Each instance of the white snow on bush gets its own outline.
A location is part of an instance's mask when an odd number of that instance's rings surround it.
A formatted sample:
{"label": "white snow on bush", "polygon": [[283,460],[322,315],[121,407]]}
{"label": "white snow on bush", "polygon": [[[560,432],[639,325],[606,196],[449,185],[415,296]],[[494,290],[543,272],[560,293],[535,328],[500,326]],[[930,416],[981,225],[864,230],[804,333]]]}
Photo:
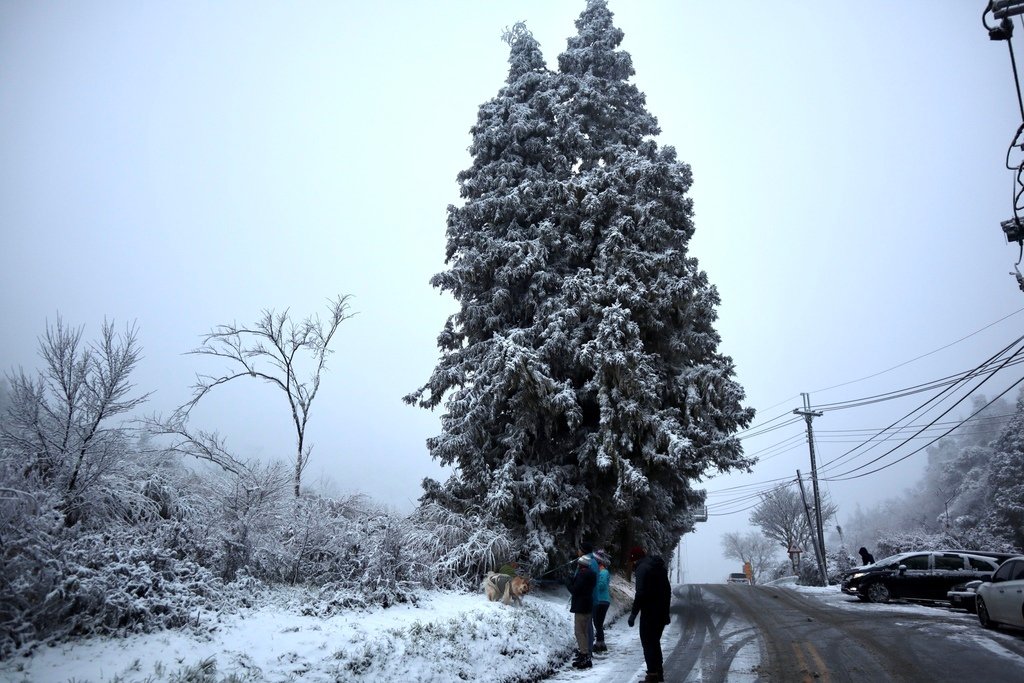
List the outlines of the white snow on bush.
{"label": "white snow on bush", "polygon": [[531,681],[565,663],[573,647],[571,617],[561,596],[527,596],[521,608],[488,602],[481,593],[423,592],[416,605],[340,613],[326,618],[302,615],[295,609],[303,592],[279,591],[271,604],[224,617],[206,636],[177,631],[133,635],[125,638],[90,638],[39,649],[30,657],[20,656],[0,663],[0,680],[19,682],[102,682],[220,681],[233,676],[239,681],[389,681],[449,683],[458,681],[503,682]]}

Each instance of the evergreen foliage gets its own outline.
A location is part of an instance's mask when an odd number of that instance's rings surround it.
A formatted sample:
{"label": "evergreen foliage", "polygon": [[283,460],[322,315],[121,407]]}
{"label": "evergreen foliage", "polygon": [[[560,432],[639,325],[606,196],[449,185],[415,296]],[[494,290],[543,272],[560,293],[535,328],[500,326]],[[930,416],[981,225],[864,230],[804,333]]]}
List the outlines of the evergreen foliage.
{"label": "evergreen foliage", "polygon": [[1024,548],[1024,391],[1017,400],[1015,414],[994,445],[994,453],[989,466],[988,486],[990,507],[987,520],[988,526],[1002,530],[1017,549]]}
{"label": "evergreen foliage", "polygon": [[516,532],[533,563],[563,559],[586,536],[622,553],[636,542],[665,554],[692,525],[690,510],[704,499],[691,483],[710,470],[748,467],[735,432],[753,419],[729,358],[718,352],[719,337],[714,327],[718,294],[687,249],[693,231],[690,170],[671,147],[659,148],[652,137],[659,132],[655,118],[645,110],[643,94],[628,80],[634,74],[629,54],[618,49],[623,36],[603,0],[589,0],[555,74],[546,68],[537,42],[521,24],[508,33],[510,70],[504,88],[481,107],[472,134],[473,165],[458,176],[464,204],[449,207],[447,269],[433,278],[432,284],[456,297],[461,309],[448,320],[438,340],[441,358],[428,382],[405,400],[433,409],[445,401],[441,434],[427,441],[432,457],[457,469],[447,482],[426,481],[424,500],[497,519]]}

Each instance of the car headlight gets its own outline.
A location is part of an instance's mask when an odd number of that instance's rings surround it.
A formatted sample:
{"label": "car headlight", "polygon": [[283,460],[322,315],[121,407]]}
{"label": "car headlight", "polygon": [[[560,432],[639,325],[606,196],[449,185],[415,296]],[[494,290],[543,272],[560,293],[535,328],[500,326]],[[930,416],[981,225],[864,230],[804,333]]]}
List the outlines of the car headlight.
{"label": "car headlight", "polygon": [[851,580],[850,581],[859,579],[867,575],[867,573],[863,572],[859,572],[861,573],[855,573],[847,577],[847,580]]}

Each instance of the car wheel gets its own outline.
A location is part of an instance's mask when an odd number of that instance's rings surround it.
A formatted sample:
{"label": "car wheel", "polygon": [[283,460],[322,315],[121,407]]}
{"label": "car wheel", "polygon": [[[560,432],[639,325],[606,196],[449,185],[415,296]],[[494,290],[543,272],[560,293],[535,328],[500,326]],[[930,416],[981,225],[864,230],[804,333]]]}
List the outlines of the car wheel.
{"label": "car wheel", "polygon": [[996,627],[996,623],[990,619],[988,611],[984,601],[981,597],[976,597],[976,610],[981,626],[988,629],[992,629]]}
{"label": "car wheel", "polygon": [[867,593],[868,597],[871,602],[880,603],[888,602],[891,596],[887,587],[882,582],[875,582],[869,586]]}

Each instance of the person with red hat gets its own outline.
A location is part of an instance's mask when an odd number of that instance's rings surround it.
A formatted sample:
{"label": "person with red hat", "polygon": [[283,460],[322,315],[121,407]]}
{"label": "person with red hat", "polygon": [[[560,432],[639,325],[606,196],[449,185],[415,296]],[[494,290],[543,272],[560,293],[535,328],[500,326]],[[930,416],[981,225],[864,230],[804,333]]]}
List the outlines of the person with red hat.
{"label": "person with red hat", "polygon": [[670,621],[671,586],[669,582],[666,564],[660,556],[648,555],[642,546],[635,546],[630,550],[629,559],[634,569],[635,597],[628,621],[630,627],[634,626],[637,615],[640,615],[639,633],[647,669],[645,683],[659,683],[664,681],[663,658],[660,641],[665,627]]}

